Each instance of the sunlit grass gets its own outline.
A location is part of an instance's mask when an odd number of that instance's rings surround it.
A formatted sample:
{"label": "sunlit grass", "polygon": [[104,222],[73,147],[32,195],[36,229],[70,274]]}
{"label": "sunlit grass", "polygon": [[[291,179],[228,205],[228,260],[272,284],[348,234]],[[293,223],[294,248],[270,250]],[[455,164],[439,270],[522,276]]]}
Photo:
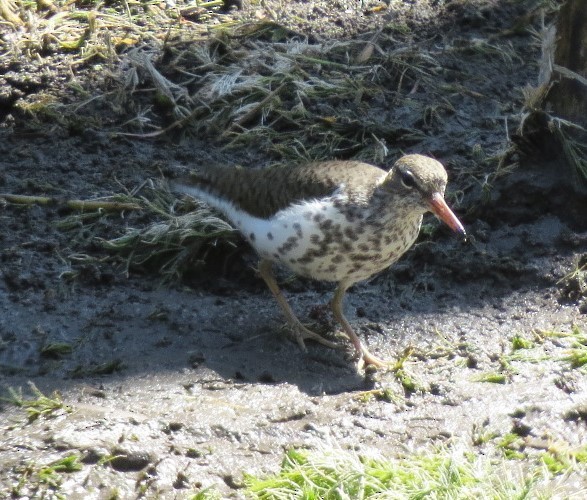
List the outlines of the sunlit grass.
{"label": "sunlit grass", "polygon": [[0,399],[16,406],[24,409],[28,416],[30,422],[42,417],[45,418],[53,416],[61,412],[71,412],[73,409],[64,403],[59,393],[55,392],[50,396],[47,396],[38,389],[34,383],[29,382],[29,386],[33,397],[28,397],[24,395],[20,389],[8,388],[9,395]]}
{"label": "sunlit grass", "polygon": [[557,483],[547,468],[540,462],[528,467],[515,466],[501,459],[492,459],[461,449],[437,449],[424,453],[416,453],[390,459],[363,455],[352,451],[338,450],[316,451],[290,450],[286,454],[279,473],[269,477],[262,478],[246,476],[247,492],[254,498],[266,500],[315,499],[412,499],[426,498],[447,499],[522,499],[553,498]]}
{"label": "sunlit grass", "polygon": [[15,470],[18,474],[18,481],[12,486],[11,493],[11,498],[65,498],[58,493],[64,478],[62,474],[77,472],[83,469],[83,465],[79,460],[80,457],[76,454],[71,454],[44,465],[38,465],[34,463],[30,463]]}
{"label": "sunlit grass", "polygon": [[535,363],[548,362],[560,364],[565,370],[577,369],[585,373],[587,362],[587,330],[574,323],[569,331],[549,330],[533,330],[531,339],[517,334],[511,339],[511,351],[498,356],[502,370],[497,373],[480,375],[477,381],[498,382],[503,376],[503,384],[506,380],[505,374],[513,375],[517,372],[516,367],[518,363]]}
{"label": "sunlit grass", "polygon": [[[113,134],[147,138],[170,133],[185,136],[208,136],[234,148],[257,146],[283,161],[313,160],[336,157],[351,157],[378,163],[384,161],[388,146],[398,142],[417,142],[425,136],[421,130],[403,127],[392,119],[367,118],[365,107],[373,99],[395,102],[406,100],[415,85],[426,85],[433,94],[437,88],[432,75],[439,62],[424,48],[396,47],[392,35],[380,33],[368,42],[362,39],[312,43],[267,20],[253,21],[244,17],[235,25],[234,17],[216,15],[222,2],[191,4],[178,2],[175,8],[167,8],[159,2],[128,2],[105,4],[97,2],[45,2],[39,10],[36,3],[26,0],[10,0],[13,30],[0,50],[0,59],[36,61],[58,53],[65,54],[71,66],[92,65],[103,77],[92,89],[80,87],[77,81],[72,81],[68,100],[44,90],[18,100],[15,106],[32,118],[31,123],[46,120],[74,130],[106,129]],[[99,104],[100,114],[87,112]]]}

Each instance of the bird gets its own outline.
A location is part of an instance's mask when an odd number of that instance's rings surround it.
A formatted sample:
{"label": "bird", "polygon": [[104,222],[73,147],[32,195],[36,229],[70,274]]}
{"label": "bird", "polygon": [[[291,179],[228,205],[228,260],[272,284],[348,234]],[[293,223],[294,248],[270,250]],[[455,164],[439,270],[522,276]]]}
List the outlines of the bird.
{"label": "bird", "polygon": [[364,162],[351,160],[332,160],[313,162],[289,167],[276,165],[268,168],[246,168],[235,166],[212,166],[191,172],[189,176],[172,181],[171,190],[198,199],[223,214],[259,255],[258,272],[279,304],[300,347],[305,350],[305,340],[313,340],[332,348],[341,346],[306,328],[298,318],[288,303],[273,274],[273,264],[280,264],[302,277],[336,283],[336,288],[330,304],[334,317],[354,347],[361,366],[371,365],[378,367],[389,366],[388,362],[371,353],[355,332],[343,312],[343,300],[349,287],[367,279],[391,266],[413,245],[419,233],[424,213],[431,212],[464,238],[466,234],[463,225],[445,202],[444,195],[447,184],[447,173],[440,161],[424,155],[408,154],[399,158],[389,171]]}

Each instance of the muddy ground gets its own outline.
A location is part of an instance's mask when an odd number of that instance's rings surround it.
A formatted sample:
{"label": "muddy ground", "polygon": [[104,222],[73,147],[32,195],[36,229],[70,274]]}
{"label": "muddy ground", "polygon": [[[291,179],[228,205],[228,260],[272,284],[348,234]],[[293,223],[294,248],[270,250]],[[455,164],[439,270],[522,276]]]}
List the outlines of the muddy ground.
{"label": "muddy ground", "polygon": [[[579,291],[562,281],[587,253],[586,197],[573,191],[573,180],[561,160],[538,161],[515,157],[507,162],[513,168],[483,186],[491,171],[464,174],[458,165],[471,165],[476,151],[508,149],[505,121],[522,111],[522,87],[536,81],[540,49],[528,31],[513,29],[526,15],[537,28],[536,2],[406,2],[400,14],[418,42],[436,47],[445,79],[456,79],[470,92],[453,95],[451,104],[458,110],[432,123],[421,122],[422,138],[393,145],[404,151],[431,154],[444,162],[450,172],[449,199],[466,226],[471,239],[463,244],[442,228],[423,238],[394,268],[349,291],[345,312],[363,339],[378,356],[395,359],[412,349],[404,367],[415,385],[401,384],[397,372],[358,372],[350,354],[310,344],[304,353],[286,336],[277,306],[253,270],[254,258],[246,248],[169,285],[151,268],[129,272],[78,231],[60,231],[55,225],[69,214],[60,207],[4,203],[0,208],[0,385],[30,394],[29,380],[47,396],[57,390],[68,407],[28,422],[24,411],[7,401],[0,403],[0,496],[39,495],[52,489],[35,475],[41,466],[75,452],[83,459],[81,471],[64,474],[58,492],[68,498],[183,498],[213,484],[224,497],[242,497],[243,473],[263,474],[277,471],[286,448],[332,446],[391,455],[437,444],[463,442],[480,450],[512,431],[524,439],[522,451],[539,453],[555,443],[569,450],[586,443],[587,383],[584,370],[565,359],[571,346],[566,338],[550,338],[545,332],[587,331],[587,306]],[[35,128],[13,107],[22,94],[7,92],[14,97],[3,100],[3,126],[0,132],[0,190],[7,193],[89,199],[131,190],[177,165],[212,160],[249,166],[269,164],[270,154],[250,148],[225,151],[217,141],[163,137],[151,140],[116,137],[97,131],[65,130],[47,123]],[[292,16],[277,15],[277,20],[298,33],[310,33],[314,39],[346,39],[369,33],[397,19],[385,9],[367,12],[351,2],[291,2]],[[289,301],[302,318],[321,318],[320,307],[331,298],[332,286],[290,278],[281,274]],[[469,50],[442,59],[443,48],[480,39],[512,48],[513,61]],[[148,218],[129,213],[110,215],[101,231],[149,223]],[[532,341],[540,361],[510,359],[516,335]],[[587,479],[579,474],[564,480],[566,494],[580,496]],[[3,66],[3,86],[24,89],[18,70]],[[254,17],[270,6],[278,15],[284,4],[268,1],[264,6],[244,6],[245,14]],[[38,89],[60,82],[35,75]],[[67,83],[69,67],[50,67]],[[377,389],[389,389],[390,397],[365,397]],[[482,382],[486,374],[498,374],[498,383]],[[487,445],[479,435],[494,436]],[[79,74],[91,75],[91,65]],[[389,167],[397,156],[384,160]]]}

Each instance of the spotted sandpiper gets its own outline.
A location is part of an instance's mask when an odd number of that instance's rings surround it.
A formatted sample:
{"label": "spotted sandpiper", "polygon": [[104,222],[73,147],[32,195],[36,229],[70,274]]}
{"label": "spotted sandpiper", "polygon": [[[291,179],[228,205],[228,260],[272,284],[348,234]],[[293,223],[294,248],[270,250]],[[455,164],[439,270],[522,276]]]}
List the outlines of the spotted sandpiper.
{"label": "spotted sandpiper", "polygon": [[388,364],[368,351],[343,314],[342,304],[346,290],[355,283],[368,278],[393,264],[416,241],[424,212],[431,211],[457,233],[465,236],[465,229],[443,199],[448,176],[441,163],[427,156],[414,154],[401,157],[388,172],[376,166],[356,161],[325,161],[288,168],[246,169],[235,167],[212,167],[172,183],[173,189],[199,199],[221,212],[238,229],[260,256],[259,272],[280,305],[300,346],[305,349],[304,340],[311,339],[333,348],[339,345],[309,330],[300,322],[287,302],[272,273],[272,263],[284,264],[297,275],[338,283],[331,305],[334,316],[354,346],[362,363],[382,366]]}

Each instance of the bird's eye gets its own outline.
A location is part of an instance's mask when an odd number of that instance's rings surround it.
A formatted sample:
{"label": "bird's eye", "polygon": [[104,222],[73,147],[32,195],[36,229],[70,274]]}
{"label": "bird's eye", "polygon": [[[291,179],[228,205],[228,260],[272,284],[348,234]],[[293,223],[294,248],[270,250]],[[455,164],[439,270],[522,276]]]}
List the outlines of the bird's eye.
{"label": "bird's eye", "polygon": [[414,177],[412,173],[408,171],[403,171],[405,172],[401,172],[401,181],[403,185],[407,188],[411,189],[416,187],[416,182]]}

